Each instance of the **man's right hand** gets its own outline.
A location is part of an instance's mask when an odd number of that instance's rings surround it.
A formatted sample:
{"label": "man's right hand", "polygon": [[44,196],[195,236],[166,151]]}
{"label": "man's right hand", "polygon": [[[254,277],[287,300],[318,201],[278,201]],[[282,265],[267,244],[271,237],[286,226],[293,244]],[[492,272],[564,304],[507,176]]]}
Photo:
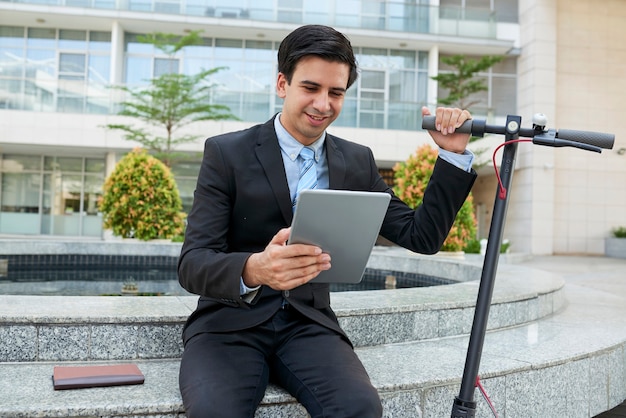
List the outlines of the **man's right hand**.
{"label": "man's right hand", "polygon": [[263,252],[252,254],[246,262],[242,276],[245,285],[252,288],[262,285],[268,286],[275,290],[289,290],[305,284],[317,276],[320,272],[331,268],[330,255],[323,253],[321,248],[312,245],[300,244],[286,245],[290,232],[290,228],[283,228],[275,235]]}

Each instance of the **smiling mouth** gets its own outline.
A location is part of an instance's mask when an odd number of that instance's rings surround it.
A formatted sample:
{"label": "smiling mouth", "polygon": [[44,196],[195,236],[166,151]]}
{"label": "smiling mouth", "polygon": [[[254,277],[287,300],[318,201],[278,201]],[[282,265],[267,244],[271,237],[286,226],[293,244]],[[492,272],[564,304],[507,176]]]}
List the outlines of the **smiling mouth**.
{"label": "smiling mouth", "polygon": [[319,116],[308,114],[307,114],[309,118],[310,118],[316,121],[322,121],[326,119],[328,117],[326,116]]}

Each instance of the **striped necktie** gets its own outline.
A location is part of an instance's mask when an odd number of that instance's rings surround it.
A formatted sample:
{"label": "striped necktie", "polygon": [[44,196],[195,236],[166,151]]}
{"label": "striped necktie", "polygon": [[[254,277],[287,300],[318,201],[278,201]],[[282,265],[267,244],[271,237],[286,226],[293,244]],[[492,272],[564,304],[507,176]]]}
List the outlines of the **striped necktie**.
{"label": "striped necktie", "polygon": [[297,199],[301,191],[307,189],[313,189],[317,188],[317,173],[315,165],[315,158],[314,160],[315,153],[313,149],[308,147],[303,147],[299,155],[302,159],[299,176],[299,180],[297,185],[296,192],[292,205],[293,210],[295,210]]}

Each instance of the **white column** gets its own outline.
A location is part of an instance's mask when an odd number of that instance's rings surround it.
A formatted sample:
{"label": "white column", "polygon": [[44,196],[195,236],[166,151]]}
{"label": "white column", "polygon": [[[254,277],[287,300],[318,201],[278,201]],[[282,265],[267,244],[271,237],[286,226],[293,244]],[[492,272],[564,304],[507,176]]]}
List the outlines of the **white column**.
{"label": "white column", "polygon": [[105,160],[105,175],[107,179],[114,170],[117,162],[116,153],[113,151],[109,151],[106,153]]}
{"label": "white column", "polygon": [[435,45],[429,50],[428,63],[428,89],[427,104],[431,107],[436,107],[437,105],[438,96],[437,92],[438,86],[438,82],[432,79],[431,77],[437,76],[439,71],[438,67],[439,59],[439,49],[437,45]]}
{"label": "white column", "polygon": [[124,31],[122,25],[117,21],[113,21],[111,29],[111,66],[109,82],[114,85],[121,84],[123,80],[124,56]]}
{"label": "white column", "polygon": [[[555,252],[555,157],[553,148],[534,146],[522,143],[518,146],[516,170],[514,176],[504,237],[510,239],[513,251],[535,254],[551,254]],[[521,54],[518,60],[518,81],[517,102],[518,114],[522,116],[522,127],[532,126],[532,116],[536,113],[544,113],[548,118],[548,127],[554,127],[556,115],[557,27],[557,0],[519,0]]]}

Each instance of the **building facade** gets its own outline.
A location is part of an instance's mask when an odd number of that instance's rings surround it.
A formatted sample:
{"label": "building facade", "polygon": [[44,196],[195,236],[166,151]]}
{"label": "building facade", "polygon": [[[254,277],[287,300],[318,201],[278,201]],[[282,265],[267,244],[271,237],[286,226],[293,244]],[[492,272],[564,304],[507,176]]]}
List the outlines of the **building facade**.
{"label": "building facade", "polygon": [[[122,96],[112,85],[143,86],[151,78],[172,70],[192,75],[203,69],[223,67],[210,81],[215,84],[209,101],[227,105],[240,120],[196,123],[185,132],[199,136],[197,141],[180,148],[191,156],[193,161],[173,167],[186,210],[190,207],[205,137],[261,123],[280,110],[281,104],[275,94],[276,52],[281,39],[298,25],[310,23],[328,24],[347,34],[356,50],[361,75],[348,93],[342,114],[330,132],[371,147],[381,170],[387,172],[430,138],[421,128],[420,108],[425,104],[433,108],[442,93],[431,77],[445,70],[440,57],[459,53],[471,56],[502,55],[506,59],[482,74],[489,88],[471,110],[476,118],[485,118],[491,123],[504,123],[507,114],[520,114],[529,125],[534,112],[546,113],[552,127],[616,132],[616,105],[620,91],[600,82],[619,82],[618,71],[607,68],[614,64],[625,66],[626,60],[608,34],[619,36],[620,24],[608,25],[626,9],[619,0],[592,7],[590,1],[541,0],[362,0],[24,0],[0,2],[0,236],[101,238],[103,234],[97,203],[104,179],[120,157],[136,145],[103,126],[125,120],[116,115]],[[559,252],[602,253],[603,239],[613,225],[625,224],[626,200],[616,198],[624,193],[625,162],[616,152],[599,157],[576,151],[521,146],[505,235],[511,241],[513,250],[540,254]],[[488,155],[501,138],[487,138],[472,144],[485,162],[474,191],[481,238],[487,235],[495,191],[495,179]],[[201,30],[202,44],[185,48],[173,57],[139,40],[141,35],[157,32],[180,34]],[[597,183],[606,173],[601,167],[622,178],[602,182],[602,197]],[[590,43],[585,35],[604,42]],[[578,41],[572,42],[571,31],[576,32]],[[583,38],[588,48],[577,48]],[[583,26],[569,23],[578,18]],[[594,57],[593,64],[583,58]]]}

